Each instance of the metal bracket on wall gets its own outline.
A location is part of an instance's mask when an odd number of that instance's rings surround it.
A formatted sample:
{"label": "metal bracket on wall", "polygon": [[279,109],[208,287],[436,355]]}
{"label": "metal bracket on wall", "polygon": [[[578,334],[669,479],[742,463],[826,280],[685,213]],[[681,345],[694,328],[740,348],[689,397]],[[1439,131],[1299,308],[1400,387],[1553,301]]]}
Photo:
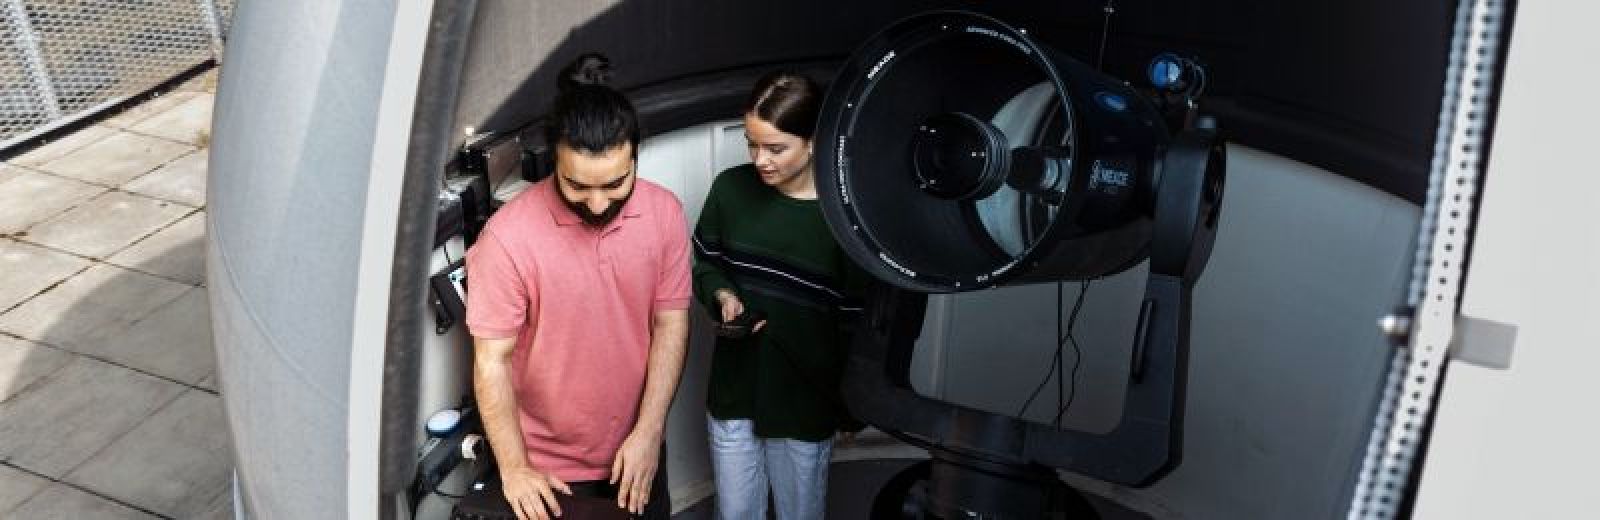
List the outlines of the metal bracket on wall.
{"label": "metal bracket on wall", "polygon": [[1452,339],[1449,350],[1452,359],[1488,368],[1503,370],[1509,369],[1511,365],[1517,330],[1517,326],[1485,319],[1463,316],[1457,318],[1455,335]]}
{"label": "metal bracket on wall", "polygon": [[[1516,336],[1516,326],[1491,320],[1461,315],[1456,320],[1448,346],[1448,358],[1488,368],[1504,370],[1510,367]],[[1382,317],[1378,323],[1380,329],[1397,347],[1410,344],[1413,322],[1413,311],[1408,307]]]}

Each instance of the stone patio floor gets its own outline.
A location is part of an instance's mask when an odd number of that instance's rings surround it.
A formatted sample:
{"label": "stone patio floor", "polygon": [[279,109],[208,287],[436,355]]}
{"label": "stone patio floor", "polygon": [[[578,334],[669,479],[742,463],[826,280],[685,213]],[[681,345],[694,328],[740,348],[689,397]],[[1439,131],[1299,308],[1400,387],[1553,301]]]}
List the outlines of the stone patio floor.
{"label": "stone patio floor", "polygon": [[215,69],[159,97],[5,162],[0,168],[0,519],[231,519],[231,459],[221,400],[216,389],[205,280],[206,171]]}

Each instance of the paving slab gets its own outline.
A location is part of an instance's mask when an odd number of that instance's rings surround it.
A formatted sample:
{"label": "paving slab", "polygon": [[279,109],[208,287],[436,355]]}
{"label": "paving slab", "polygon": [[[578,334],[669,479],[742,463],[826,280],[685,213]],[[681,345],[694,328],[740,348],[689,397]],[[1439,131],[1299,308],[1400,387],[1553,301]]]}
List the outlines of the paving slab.
{"label": "paving slab", "polygon": [[79,356],[40,383],[12,399],[0,404],[0,459],[37,473],[58,479],[137,426],[184,391],[186,387],[135,371]]}
{"label": "paving slab", "polygon": [[7,513],[50,484],[50,481],[25,472],[4,466],[0,466],[0,518],[13,518]]}
{"label": "paving slab", "polygon": [[26,339],[76,351],[105,349],[84,347],[87,342],[101,340],[97,331],[109,328],[125,326],[145,317],[165,303],[175,300],[192,287],[108,264],[96,264],[47,291],[0,315],[0,330]]}
{"label": "paving slab", "polygon": [[214,97],[211,93],[202,92],[196,94],[174,107],[167,109],[132,126],[132,131],[196,145],[203,145],[208,143]]}
{"label": "paving slab", "polygon": [[207,178],[208,150],[199,150],[165,165],[124,185],[123,190],[162,199],[178,202],[195,207],[205,206],[206,198],[206,182]]}
{"label": "paving slab", "polygon": [[191,389],[68,474],[63,480],[162,515],[178,518],[194,518],[205,510],[212,499],[228,488],[231,471],[231,459],[220,397]]}
{"label": "paving slab", "polygon": [[89,266],[91,262],[83,258],[8,239],[0,239],[0,312],[7,310]]}
{"label": "paving slab", "polygon": [[[221,493],[209,500],[204,509],[192,517],[196,520],[234,520],[231,473],[228,480],[224,482],[224,488]],[[231,459],[229,463],[231,469]]]}
{"label": "paving slab", "polygon": [[164,112],[186,101],[194,96],[197,92],[179,90],[160,95],[135,106],[131,107],[116,115],[107,119],[102,123],[108,126],[121,129],[127,129],[153,116]]}
{"label": "paving slab", "polygon": [[39,165],[37,169],[84,181],[109,186],[117,186],[193,151],[195,147],[159,138],[123,131],[122,130],[62,157]]}
{"label": "paving slab", "polygon": [[63,484],[53,484],[11,512],[6,517],[20,520],[47,519],[97,520],[155,520],[159,518],[75,489]]}
{"label": "paving slab", "polygon": [[116,132],[116,128],[100,125],[94,125],[80,129],[73,133],[37,147],[8,161],[13,164],[30,167],[35,167],[62,157],[109,136]]}
{"label": "paving slab", "polygon": [[27,230],[31,226],[55,216],[66,210],[108,190],[107,188],[40,172],[23,171],[0,181],[0,234],[11,234]]}
{"label": "paving slab", "polygon": [[75,351],[190,384],[197,384],[215,369],[215,357],[211,332],[208,300],[205,289],[194,288],[172,302],[159,306],[149,315],[131,323],[120,323],[100,328],[92,334],[92,339],[74,343]]}
{"label": "paving slab", "polygon": [[205,212],[196,212],[115,254],[106,260],[111,263],[144,271],[194,285],[202,285],[205,280]]}
{"label": "paving slab", "polygon": [[[0,335],[0,404],[24,392],[42,379],[54,373],[70,362],[74,357],[71,353],[35,343]],[[6,509],[0,506],[0,511]]]}
{"label": "paving slab", "polygon": [[111,191],[89,200],[72,209],[34,226],[28,230],[27,241],[90,257],[103,258],[123,249],[191,213],[193,208],[175,203],[124,192]]}
{"label": "paving slab", "polygon": [[3,183],[11,178],[29,171],[20,167],[5,163],[0,163],[0,183]]}

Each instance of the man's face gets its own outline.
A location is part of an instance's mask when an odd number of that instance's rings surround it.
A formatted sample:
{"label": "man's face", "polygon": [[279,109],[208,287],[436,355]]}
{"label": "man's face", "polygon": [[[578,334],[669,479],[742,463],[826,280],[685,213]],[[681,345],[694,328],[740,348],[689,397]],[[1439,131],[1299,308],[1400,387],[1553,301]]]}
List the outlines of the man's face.
{"label": "man's face", "polygon": [[556,146],[556,175],[560,193],[569,208],[590,226],[601,227],[613,220],[632,193],[636,177],[632,143],[623,143],[596,154],[578,150],[562,143]]}

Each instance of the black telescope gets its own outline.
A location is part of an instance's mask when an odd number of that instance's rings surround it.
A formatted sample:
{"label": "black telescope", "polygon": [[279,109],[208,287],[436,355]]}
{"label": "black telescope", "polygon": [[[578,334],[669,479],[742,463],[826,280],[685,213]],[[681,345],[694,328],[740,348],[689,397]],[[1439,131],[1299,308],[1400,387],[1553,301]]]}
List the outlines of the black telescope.
{"label": "black telescope", "polygon": [[[856,337],[843,387],[856,416],[931,452],[933,460],[879,496],[889,510],[946,518],[1042,518],[1073,510],[1074,496],[1054,475],[1057,468],[1124,485],[1148,486],[1180,461],[1190,294],[1210,255],[1220,208],[1225,165],[1223,147],[1211,119],[1194,116],[1196,90],[1183,93],[1184,103],[1159,102],[1169,95],[1145,93],[1037,42],[1028,32],[979,14],[944,11],[918,15],[893,24],[860,47],[843,66],[824,102],[815,139],[817,186],[824,215],[846,254],[883,284],[870,291],[866,321]],[[1092,279],[1119,273],[1148,259],[1151,269],[1139,312],[1123,418],[1105,435],[1069,431],[919,396],[907,381],[912,346],[921,328],[926,295],[1022,284]],[[912,491],[910,482],[925,477],[924,492]]]}

